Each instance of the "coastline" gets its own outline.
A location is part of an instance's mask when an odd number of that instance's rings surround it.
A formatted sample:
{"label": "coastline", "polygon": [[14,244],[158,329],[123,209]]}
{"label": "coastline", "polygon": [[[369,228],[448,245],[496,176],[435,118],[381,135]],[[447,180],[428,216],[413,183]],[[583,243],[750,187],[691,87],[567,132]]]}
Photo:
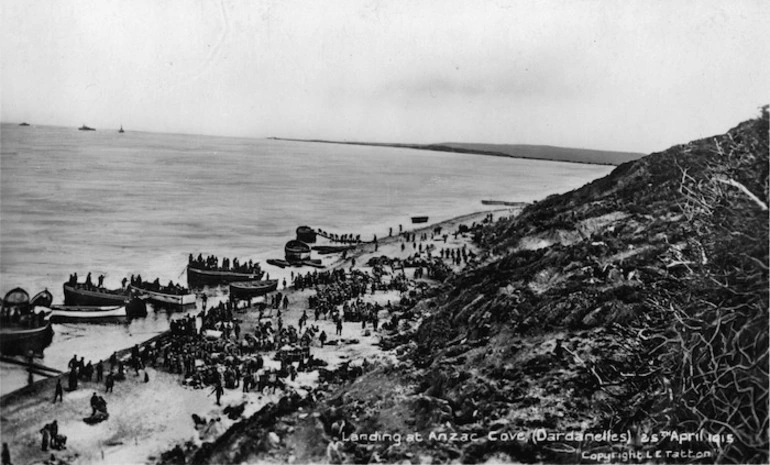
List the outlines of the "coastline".
{"label": "coastline", "polygon": [[[52,407],[50,403],[57,379],[64,379],[66,375],[42,380],[0,397],[3,435],[14,438],[11,443],[13,461],[21,463],[46,459],[51,454],[41,452],[39,446],[41,426],[57,418],[62,432],[69,437],[66,450],[56,453],[57,457],[80,463],[89,463],[103,460],[126,462],[156,460],[162,452],[189,441],[200,444],[203,440],[190,419],[192,412],[204,417],[220,417],[217,431],[204,438],[208,441],[215,440],[238,422],[226,418],[205,393],[207,389],[193,389],[182,386],[180,376],[149,368],[150,383],[146,384],[139,381],[142,377],[127,372],[127,380],[116,383],[115,394],[106,395],[111,418],[100,425],[89,426],[81,421],[90,411],[86,400],[92,391],[102,395],[103,386],[93,382],[81,382],[79,389],[71,393],[65,391],[64,402]],[[331,371],[344,362],[360,363],[363,358],[372,363],[393,358],[393,354],[378,347],[380,337],[375,333],[362,333],[355,323],[347,323],[340,338],[341,345],[328,345],[313,349],[314,356],[325,361]],[[355,245],[344,259],[339,256],[326,264],[329,271],[350,266],[355,259],[355,269],[369,269],[365,263],[373,256],[405,257],[412,254],[412,250],[399,251],[402,238],[395,231],[393,236],[380,238],[377,246],[371,241]],[[458,225],[479,222],[489,215],[500,216],[517,214],[521,208],[495,208],[462,215],[443,221],[405,230],[419,235],[439,227],[452,232]],[[242,394],[236,389],[226,391],[222,405],[246,403],[244,414],[246,418],[278,399],[276,395]],[[290,288],[284,291],[291,303],[283,321],[288,325],[296,325],[313,291]],[[319,385],[318,371],[300,374],[295,383],[287,383],[292,391],[306,396]],[[400,299],[399,291],[383,291],[365,299],[382,304]],[[251,308],[235,314],[247,332],[258,318]],[[167,418],[168,422],[148,422],[147,410],[134,408],[135,404],[145,404],[149,399],[154,406],[153,416]],[[309,323],[316,324],[329,334],[333,334],[333,326],[327,319]],[[458,246],[471,243],[467,234],[451,240],[447,245]],[[262,354],[267,364],[274,363],[274,351]],[[166,331],[141,344],[164,339],[170,334]],[[131,348],[125,348],[118,353],[119,359],[127,358]],[[162,412],[171,405],[171,411]]]}
{"label": "coastline", "polygon": [[[498,150],[489,150],[481,147],[491,144],[456,143],[413,144],[405,143],[384,143],[349,141],[338,141],[319,139],[306,139],[270,137],[267,140],[315,143],[383,147],[420,150],[453,153],[533,160],[594,165],[615,166],[640,158],[646,154],[641,153],[571,148],[542,145],[520,144],[494,144]],[[608,157],[612,154],[621,160],[615,161],[606,161],[587,158],[592,156],[587,154],[585,159],[549,156],[536,156],[532,153],[528,155],[510,153],[502,150],[521,150],[531,152],[542,150],[548,150],[558,152],[567,151],[595,155],[600,154]]]}

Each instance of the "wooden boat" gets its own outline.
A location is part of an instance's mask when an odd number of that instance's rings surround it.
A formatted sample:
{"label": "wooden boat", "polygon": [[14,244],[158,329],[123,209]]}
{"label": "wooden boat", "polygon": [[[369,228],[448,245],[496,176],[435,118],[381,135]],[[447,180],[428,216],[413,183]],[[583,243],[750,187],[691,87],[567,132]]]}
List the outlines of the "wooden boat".
{"label": "wooden boat", "polygon": [[196,268],[189,265],[187,267],[187,277],[188,285],[192,287],[207,285],[214,285],[222,283],[226,283],[240,281],[249,281],[260,280],[264,274],[262,270],[252,273],[245,273],[222,270],[208,270]]}
{"label": "wooden boat", "polygon": [[97,323],[124,322],[128,320],[128,313],[125,306],[111,307],[101,306],[103,307],[85,306],[54,306],[48,319],[53,323]]}
{"label": "wooden boat", "polygon": [[229,284],[230,297],[236,299],[247,299],[264,295],[277,289],[278,284],[278,280],[261,280],[263,281],[234,282]]}
{"label": "wooden boat", "polygon": [[270,259],[266,260],[266,262],[271,265],[280,267],[281,268],[285,268],[291,265],[288,261],[281,259]]}
{"label": "wooden boat", "polygon": [[[7,292],[2,302],[2,310],[0,314],[0,353],[7,355],[26,355],[30,352],[41,353],[51,343],[53,336],[53,330],[49,321],[44,321],[40,313],[36,313],[31,305],[28,293],[19,287]],[[10,316],[17,315],[19,319]]]}
{"label": "wooden boat", "polygon": [[0,353],[7,355],[27,355],[30,351],[34,353],[41,353],[52,341],[54,333],[50,321],[43,326],[31,328],[0,327]]}
{"label": "wooden boat", "polygon": [[30,126],[30,124],[25,122],[23,122],[19,124],[19,126],[26,127]]}
{"label": "wooden boat", "polygon": [[285,256],[286,260],[290,262],[299,261],[305,260],[310,258],[311,249],[309,245],[297,240],[290,240],[285,246]]}
{"label": "wooden boat", "polygon": [[51,307],[53,300],[53,295],[46,289],[45,289],[34,296],[30,301],[30,305],[33,307]]}
{"label": "wooden boat", "polygon": [[78,129],[78,130],[83,131],[95,131],[95,129],[87,126],[85,124],[79,128]]}
{"label": "wooden boat", "polygon": [[421,223],[425,223],[428,221],[429,217],[427,216],[414,216],[411,218],[412,223],[416,223],[414,224]]}
{"label": "wooden boat", "polygon": [[317,238],[316,232],[308,226],[299,226],[296,231],[296,236],[297,240],[306,243],[315,243]]}
{"label": "wooden boat", "polygon": [[345,246],[323,245],[319,245],[314,247],[313,245],[312,250],[322,255],[326,254],[339,253],[355,248],[352,246]]}
{"label": "wooden boat", "polygon": [[185,289],[185,293],[182,294],[166,292],[162,290],[157,291],[131,285],[131,289],[135,290],[137,294],[145,297],[150,301],[163,304],[168,304],[176,306],[182,306],[195,305],[197,296]]}
{"label": "wooden boat", "polygon": [[130,294],[128,289],[109,290],[93,287],[89,288],[82,284],[74,285],[67,282],[63,286],[65,301],[65,305],[78,306],[111,306],[124,305],[129,302]]}
{"label": "wooden boat", "polygon": [[144,298],[138,297],[132,297],[126,305],[100,306],[68,305],[54,305],[50,307],[52,311],[58,311],[56,320],[66,317],[72,319],[72,321],[81,321],[92,318],[95,319],[108,316],[113,316],[116,310],[122,309],[125,316],[129,318],[135,318],[147,316],[147,310]]}
{"label": "wooden boat", "polygon": [[304,260],[300,262],[303,265],[321,269],[325,268],[320,259],[307,259],[309,260]]}

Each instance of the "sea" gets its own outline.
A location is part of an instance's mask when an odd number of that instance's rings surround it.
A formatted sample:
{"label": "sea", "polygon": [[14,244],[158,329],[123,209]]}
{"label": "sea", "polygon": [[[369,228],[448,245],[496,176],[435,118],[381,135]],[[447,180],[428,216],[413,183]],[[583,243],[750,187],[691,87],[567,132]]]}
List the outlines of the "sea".
{"label": "sea", "polygon": [[[63,303],[62,285],[73,272],[80,277],[105,275],[105,287],[118,288],[123,278],[138,273],[145,279],[186,283],[185,268],[189,253],[258,260],[273,279],[285,277],[290,272],[265,264],[266,258],[283,258],[283,244],[294,237],[297,226],[306,225],[332,232],[360,234],[363,240],[387,236],[389,227],[411,229],[411,216],[429,216],[431,223],[482,210],[499,208],[480,204],[483,199],[529,202],[570,190],[609,173],[613,167],[605,166],[426,151],[399,148],[145,132],[104,129],[83,132],[71,127],[1,125],[0,130],[0,287],[2,294],[21,286],[32,295],[46,288],[54,294],[54,303]],[[73,354],[95,361],[167,330],[169,320],[183,314],[160,309],[128,324],[54,324],[54,340],[37,362],[63,371]],[[4,395],[27,383],[25,370],[3,361],[0,365],[0,390]]]}

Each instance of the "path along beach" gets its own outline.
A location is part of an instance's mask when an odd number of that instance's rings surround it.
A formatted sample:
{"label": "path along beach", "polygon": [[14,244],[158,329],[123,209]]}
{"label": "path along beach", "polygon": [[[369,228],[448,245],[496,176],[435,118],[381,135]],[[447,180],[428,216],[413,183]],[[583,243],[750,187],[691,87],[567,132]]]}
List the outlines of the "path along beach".
{"label": "path along beach", "polygon": [[[183,385],[183,375],[169,372],[159,363],[155,368],[147,366],[136,375],[133,368],[126,368],[126,379],[115,383],[114,392],[106,393],[104,383],[80,382],[76,391],[64,392],[63,402],[53,403],[56,378],[44,380],[4,396],[0,400],[3,441],[8,443],[13,463],[41,463],[54,455],[56,459],[68,463],[144,463],[157,461],[162,453],[174,447],[213,441],[226,432],[229,427],[289,393],[304,397],[319,389],[319,369],[297,373],[295,380],[285,379],[286,387],[272,392],[243,392],[241,388],[225,389],[219,407],[209,385],[199,389]],[[422,250],[421,256],[426,258],[428,246],[432,244],[431,257],[437,257],[441,249],[466,250],[474,255],[478,252],[472,242],[472,231],[454,235],[460,226],[517,214],[518,208],[478,212],[416,229],[404,230],[416,236],[414,243],[405,241],[395,227],[392,236],[381,237],[377,243],[361,243],[328,265],[326,271],[344,269],[348,272],[355,270],[371,275],[373,270],[367,264],[372,257],[408,258]],[[335,335],[335,323],[327,316],[316,321],[308,302],[316,293],[315,289],[298,290],[291,286],[278,288],[288,299],[288,308],[281,312],[282,325],[297,327],[303,312],[307,312],[309,325],[315,325],[329,337],[323,346],[316,337],[311,343],[310,354],[326,363],[325,369],[333,370],[346,362],[353,367],[394,358],[393,354],[378,348],[379,334],[369,323],[363,330],[360,322],[344,322],[341,335]],[[381,305],[379,320],[389,321],[388,303],[397,304],[404,293],[397,290],[379,290],[360,296],[361,302]],[[57,419],[60,433],[67,436],[66,450],[42,451],[40,429]],[[82,421],[92,413],[89,400],[93,393],[103,396],[108,405],[109,419],[93,426]],[[233,318],[240,323],[241,339],[259,323],[259,312],[254,307],[234,310]],[[414,268],[407,268],[408,289],[414,290],[420,281],[431,281],[428,277],[413,278]],[[280,368],[280,362],[274,359],[275,351],[261,353],[266,367]],[[243,405],[242,415],[231,420],[223,411],[226,407]],[[276,310],[266,310],[262,322],[271,320],[274,328],[278,322]],[[455,272],[465,266],[465,262],[441,259]],[[120,360],[128,363],[130,347],[118,353]],[[402,272],[386,267],[386,281]],[[192,414],[207,420],[205,426],[196,427]],[[160,343],[172,337],[167,331],[153,339]],[[436,228],[441,228],[442,234],[433,235]],[[59,377],[66,386],[66,376]]]}

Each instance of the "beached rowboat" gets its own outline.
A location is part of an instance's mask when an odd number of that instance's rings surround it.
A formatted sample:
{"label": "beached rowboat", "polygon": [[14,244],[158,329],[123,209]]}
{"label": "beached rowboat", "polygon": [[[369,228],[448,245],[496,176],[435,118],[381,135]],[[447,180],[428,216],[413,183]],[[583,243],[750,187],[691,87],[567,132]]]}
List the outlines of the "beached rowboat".
{"label": "beached rowboat", "polygon": [[89,288],[83,285],[73,285],[68,282],[63,284],[64,295],[65,299],[65,305],[78,306],[108,306],[125,305],[128,301],[130,296],[127,289],[110,290],[93,287]]}
{"label": "beached rowboat", "polygon": [[316,243],[316,233],[313,229],[308,226],[299,226],[296,230],[296,234],[297,240],[301,241],[305,243]]}
{"label": "beached rowboat", "polygon": [[30,351],[34,353],[41,353],[52,342],[53,332],[50,322],[44,320],[43,314],[47,310],[39,307],[31,307],[29,295],[23,288],[14,288],[5,295],[2,301],[2,309],[0,309],[0,353],[7,355],[27,355]]}
{"label": "beached rowboat", "polygon": [[285,257],[287,261],[291,262],[296,261],[300,261],[305,260],[310,258],[311,249],[309,245],[297,240],[290,240],[285,246]]}
{"label": "beached rowboat", "polygon": [[240,282],[230,283],[229,288],[231,298],[240,299],[247,299],[264,295],[277,289],[278,280],[264,280],[260,281]]}
{"label": "beached rowboat", "polygon": [[286,268],[286,267],[291,265],[288,261],[281,259],[269,259],[265,261],[271,265],[280,267],[281,268]]}
{"label": "beached rowboat", "polygon": [[53,295],[46,289],[45,289],[34,296],[30,301],[30,305],[33,307],[50,307],[53,301]]}
{"label": "beached rowboat", "polygon": [[320,259],[308,259],[300,262],[303,266],[308,266],[321,269],[325,268],[325,267]]}
{"label": "beached rowboat", "polygon": [[54,306],[48,320],[54,323],[96,323],[119,322],[127,321],[128,314],[125,306],[110,307],[66,306]]}
{"label": "beached rowboat", "polygon": [[350,250],[354,248],[353,246],[345,246],[323,245],[319,245],[317,246],[313,246],[311,249],[322,255],[326,254],[339,253],[344,252]]}
{"label": "beached rowboat", "polygon": [[264,274],[263,271],[252,273],[243,273],[231,271],[217,270],[208,270],[192,267],[188,265],[187,270],[187,277],[188,285],[193,287],[210,284],[215,285],[215,284],[245,281],[260,280]]}
{"label": "beached rowboat", "polygon": [[50,321],[42,327],[26,329],[12,327],[8,328],[4,327],[0,328],[0,353],[7,355],[26,355],[31,351],[34,353],[40,353],[51,343],[54,333]]}
{"label": "beached rowboat", "polygon": [[425,223],[428,221],[429,217],[427,216],[412,216],[411,219],[412,223]]}
{"label": "beached rowboat", "polygon": [[131,288],[135,290],[140,295],[145,297],[153,302],[178,306],[183,306],[194,305],[196,302],[196,295],[191,293],[177,294],[160,291],[150,290],[132,285]]}

